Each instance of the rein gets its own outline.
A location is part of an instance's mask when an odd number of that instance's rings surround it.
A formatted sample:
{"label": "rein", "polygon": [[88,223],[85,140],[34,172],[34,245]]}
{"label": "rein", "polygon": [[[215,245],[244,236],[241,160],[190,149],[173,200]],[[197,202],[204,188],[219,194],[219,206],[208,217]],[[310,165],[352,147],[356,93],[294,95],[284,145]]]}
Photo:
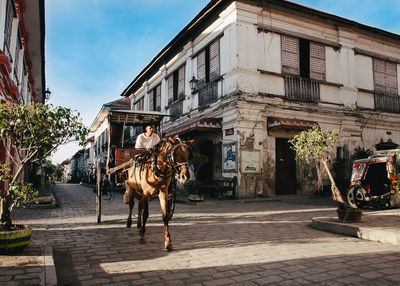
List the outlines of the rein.
{"label": "rein", "polygon": [[[171,167],[171,171],[167,173],[164,173],[158,168],[157,163],[158,154],[156,150],[155,149],[152,155],[152,169],[156,176],[157,176],[163,179],[166,179],[170,177],[174,174],[178,172],[181,167],[184,166],[188,167],[190,163],[186,162],[183,163],[175,162],[174,153],[177,148],[182,147],[187,145],[183,144],[185,143],[179,142],[179,144],[175,145],[166,150],[167,156],[167,161],[166,163]],[[158,151],[159,147],[159,145],[157,149]]]}

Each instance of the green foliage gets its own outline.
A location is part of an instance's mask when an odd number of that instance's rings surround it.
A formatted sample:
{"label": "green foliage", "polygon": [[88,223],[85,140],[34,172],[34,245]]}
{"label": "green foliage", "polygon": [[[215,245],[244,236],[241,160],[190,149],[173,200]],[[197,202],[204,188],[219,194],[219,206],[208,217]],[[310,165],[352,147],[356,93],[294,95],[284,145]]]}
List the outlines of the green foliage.
{"label": "green foliage", "polygon": [[320,130],[316,125],[314,127],[301,132],[289,141],[293,146],[292,147],[296,153],[296,159],[302,162],[309,164],[313,161],[321,161],[331,182],[331,189],[333,200],[347,208],[348,207],[344,202],[339,190],[336,185],[335,181],[329,168],[328,163],[329,158],[335,144],[340,139],[339,130],[335,129],[324,131]]}
{"label": "green foliage", "polygon": [[336,179],[341,179],[345,178],[346,174],[346,165],[348,162],[348,160],[344,158],[339,158],[338,156],[333,162],[332,167],[334,175]]}
{"label": "green foliage", "polygon": [[367,158],[372,155],[373,155],[374,151],[370,149],[366,149],[362,147],[356,147],[352,156],[351,157],[352,160],[355,160]]}
{"label": "green foliage", "polygon": [[203,183],[201,181],[195,180],[188,180],[184,185],[184,189],[187,193],[192,194],[199,194],[200,189],[203,188]]}
{"label": "green foliage", "polygon": [[72,141],[78,141],[83,143],[88,132],[86,127],[82,123],[79,117],[79,113],[75,113],[71,109],[49,105],[38,104],[34,105],[18,105],[10,103],[5,103],[0,105],[0,140],[11,139],[13,147],[18,150],[28,152],[28,156],[34,153],[30,159],[42,159],[51,153],[54,149],[63,144]]}
{"label": "green foliage", "polygon": [[334,129],[326,131],[325,132],[321,130],[316,126],[311,128],[296,135],[293,139],[288,141],[293,145],[292,148],[296,153],[296,159],[297,159],[308,164],[313,160],[317,159],[324,159],[329,158],[331,152],[334,145],[340,138],[339,131],[338,129]]}
{"label": "green foliage", "polygon": [[209,162],[209,158],[201,153],[195,152],[194,151],[192,160],[190,162],[191,165],[193,166],[194,174],[197,174],[198,170],[205,164]]}
{"label": "green foliage", "polygon": [[[9,214],[14,206],[26,201],[37,194],[31,184],[21,183],[20,176],[26,165],[36,162],[39,162],[51,154],[51,152],[61,145],[73,141],[78,141],[83,144],[88,133],[88,129],[82,123],[78,113],[67,108],[41,104],[29,105],[20,105],[7,102],[0,105],[0,143],[6,151],[11,160],[8,166],[3,163],[0,166],[0,180],[8,182],[9,190],[0,190],[0,196],[3,201],[3,206],[8,206],[2,209],[1,220],[7,219],[9,224],[11,223]],[[11,166],[13,166],[14,174],[10,175]]]}
{"label": "green foliage", "polygon": [[[205,164],[209,162],[209,158],[206,156],[200,153],[196,152],[194,152],[191,160],[189,163],[192,165],[195,177],[201,167]],[[194,180],[190,180],[185,183],[184,186],[184,190],[190,194],[198,194],[200,190],[203,186],[203,183],[195,179]]]}

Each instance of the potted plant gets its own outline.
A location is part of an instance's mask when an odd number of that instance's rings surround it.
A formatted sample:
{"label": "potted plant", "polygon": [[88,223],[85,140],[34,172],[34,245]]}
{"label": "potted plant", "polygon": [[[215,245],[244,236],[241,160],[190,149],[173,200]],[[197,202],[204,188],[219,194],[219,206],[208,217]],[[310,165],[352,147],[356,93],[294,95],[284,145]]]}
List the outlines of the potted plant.
{"label": "potted plant", "polygon": [[205,199],[203,197],[199,195],[199,193],[203,186],[202,182],[196,179],[197,174],[200,168],[209,161],[208,157],[200,153],[194,152],[193,155],[192,159],[190,161],[190,165],[192,166],[193,170],[194,177],[193,180],[191,180],[187,181],[184,185],[184,189],[188,194],[189,192],[189,200],[196,201],[201,201]]}
{"label": "potted plant", "polygon": [[319,127],[315,126],[307,130],[301,132],[289,141],[292,145],[293,150],[296,152],[296,159],[302,162],[309,164],[316,161],[320,161],[326,172],[331,183],[331,188],[332,198],[338,205],[338,219],[346,221],[359,221],[361,218],[361,211],[357,209],[352,208],[345,203],[336,183],[329,166],[329,161],[333,148],[340,137],[339,130],[335,129],[324,131],[322,131]]}
{"label": "potted plant", "polygon": [[[21,225],[13,225],[11,219],[11,213],[13,208],[33,198],[38,195],[38,191],[33,188],[31,184],[24,181],[24,174],[27,170],[27,167],[36,162],[40,162],[54,151],[57,147],[68,142],[77,140],[83,142],[88,132],[86,127],[82,124],[78,113],[66,108],[40,104],[30,105],[20,105],[8,102],[0,105],[0,152],[4,152],[5,162],[0,162],[0,182],[2,186],[0,190],[1,209],[0,224],[0,252],[10,252],[23,248],[29,244],[32,230],[28,227]],[[22,235],[25,237],[18,237]]]}

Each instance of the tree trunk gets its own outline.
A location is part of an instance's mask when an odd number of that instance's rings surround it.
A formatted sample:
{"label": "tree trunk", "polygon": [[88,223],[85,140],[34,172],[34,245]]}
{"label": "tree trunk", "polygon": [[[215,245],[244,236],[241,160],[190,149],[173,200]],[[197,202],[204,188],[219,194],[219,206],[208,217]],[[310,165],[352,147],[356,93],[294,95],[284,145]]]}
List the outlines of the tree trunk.
{"label": "tree trunk", "polygon": [[321,160],[327,172],[329,178],[331,182],[331,188],[332,196],[333,200],[342,205],[347,206],[344,201],[338,188],[337,187],[333,177],[328,166],[327,160],[321,159],[323,160]]}
{"label": "tree trunk", "polygon": [[0,221],[4,228],[4,230],[10,230],[12,222],[11,221],[9,205],[7,198],[2,198],[1,201],[1,216]]}

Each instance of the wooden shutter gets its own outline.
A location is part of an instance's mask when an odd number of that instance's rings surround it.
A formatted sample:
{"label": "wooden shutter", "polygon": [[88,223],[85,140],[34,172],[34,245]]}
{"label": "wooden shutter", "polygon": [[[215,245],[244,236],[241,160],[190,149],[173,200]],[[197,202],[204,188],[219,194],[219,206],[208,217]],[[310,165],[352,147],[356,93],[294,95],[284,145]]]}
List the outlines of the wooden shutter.
{"label": "wooden shutter", "polygon": [[210,50],[210,82],[220,76],[220,66],[219,47],[219,39],[217,39],[217,40],[210,44],[209,48]]}
{"label": "wooden shutter", "polygon": [[[14,9],[13,4],[14,6],[14,1],[10,0],[8,0],[7,3],[5,30],[5,34],[4,38],[6,47],[9,49],[10,49],[11,43],[12,24],[14,16]],[[9,51],[9,50],[7,51],[8,53]]]}
{"label": "wooden shutter", "polygon": [[373,58],[374,83],[374,87],[375,91],[385,93],[394,94],[398,94],[397,71],[397,66],[395,63],[379,59]]}
{"label": "wooden shutter", "polygon": [[168,104],[172,103],[173,101],[173,74],[172,74],[168,77],[167,81],[168,87]]}
{"label": "wooden shutter", "polygon": [[156,111],[160,111],[161,109],[161,84],[160,84],[156,87],[155,92],[155,109]]}
{"label": "wooden shutter", "polygon": [[183,66],[179,68],[178,73],[178,98],[181,98],[185,93],[185,66]]}
{"label": "wooden shutter", "polygon": [[397,73],[397,66],[396,64],[392,62],[386,61],[386,76],[385,74],[386,80],[386,92],[390,94],[398,94],[398,90]]}
{"label": "wooden shutter", "polygon": [[374,80],[374,87],[375,91],[384,93],[386,92],[385,81],[385,61],[380,59],[375,59],[373,60]]}
{"label": "wooden shutter", "polygon": [[281,35],[281,46],[282,68],[282,72],[285,73],[299,75],[299,39],[294,37],[283,35]]}
{"label": "wooden shutter", "polygon": [[153,88],[149,94],[149,109],[150,111],[154,110],[154,95],[155,91]]}
{"label": "wooden shutter", "polygon": [[310,78],[320,80],[325,80],[326,78],[326,67],[325,46],[321,44],[312,42],[310,42]]}
{"label": "wooden shutter", "polygon": [[198,54],[197,59],[197,77],[199,86],[200,86],[205,83],[206,77],[206,73],[205,54],[205,50],[204,50]]}

